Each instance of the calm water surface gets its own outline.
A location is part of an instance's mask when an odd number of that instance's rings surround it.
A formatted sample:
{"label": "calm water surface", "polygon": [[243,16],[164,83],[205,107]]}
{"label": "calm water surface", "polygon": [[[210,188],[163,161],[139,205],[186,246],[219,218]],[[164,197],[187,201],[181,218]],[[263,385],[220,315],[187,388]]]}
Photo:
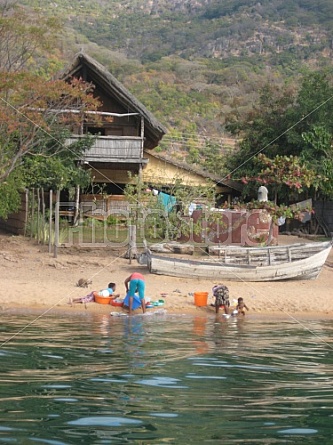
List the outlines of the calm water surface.
{"label": "calm water surface", "polygon": [[210,318],[175,316],[165,314],[117,318],[88,312],[81,316],[55,315],[41,316],[2,313],[0,331],[0,369],[1,373],[0,394],[0,444],[48,444],[52,445],[79,444],[312,444],[333,445],[333,321],[305,321],[300,324],[293,320],[277,321],[256,319],[250,315],[243,319],[215,320],[214,316]]}

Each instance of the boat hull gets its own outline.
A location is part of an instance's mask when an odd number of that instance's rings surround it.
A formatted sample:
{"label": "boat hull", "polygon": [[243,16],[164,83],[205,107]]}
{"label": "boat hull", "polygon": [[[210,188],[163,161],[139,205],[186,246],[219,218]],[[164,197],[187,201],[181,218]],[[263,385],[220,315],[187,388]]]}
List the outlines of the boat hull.
{"label": "boat hull", "polygon": [[[215,261],[201,261],[180,259],[167,257],[150,253],[147,256],[147,262],[150,272],[154,274],[165,275],[179,277],[186,277],[218,280],[260,282],[265,281],[306,280],[316,279],[320,272],[329,254],[332,247],[331,242],[321,243],[304,244],[303,252],[309,251],[309,255],[299,259],[288,258],[290,260],[264,265],[238,264],[228,264],[219,259]],[[262,255],[267,249],[267,254],[274,257],[274,248],[260,248]],[[289,258],[292,250],[289,245]],[[300,250],[299,244],[297,245],[298,252]],[[318,252],[314,249],[316,244]]]}

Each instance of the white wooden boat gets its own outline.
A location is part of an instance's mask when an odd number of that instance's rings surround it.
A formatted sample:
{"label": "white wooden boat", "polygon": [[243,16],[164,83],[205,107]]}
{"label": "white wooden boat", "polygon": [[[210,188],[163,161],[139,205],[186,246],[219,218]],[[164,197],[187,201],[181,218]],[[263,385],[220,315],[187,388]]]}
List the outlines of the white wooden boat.
{"label": "white wooden boat", "polygon": [[[297,244],[281,246],[261,247],[216,246],[218,257],[211,256],[206,260],[191,260],[154,254],[147,249],[144,254],[149,271],[154,274],[166,275],[178,277],[185,277],[235,281],[252,281],[308,280],[317,278],[332,248],[332,241],[301,244]],[[144,263],[141,258],[140,264]]]}

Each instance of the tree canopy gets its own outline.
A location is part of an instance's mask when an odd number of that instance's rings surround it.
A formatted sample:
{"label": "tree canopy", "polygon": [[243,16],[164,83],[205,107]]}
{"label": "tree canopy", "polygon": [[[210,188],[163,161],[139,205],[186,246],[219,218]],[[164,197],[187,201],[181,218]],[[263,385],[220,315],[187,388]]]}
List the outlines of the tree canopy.
{"label": "tree canopy", "polygon": [[[333,122],[331,118],[333,114],[333,87],[324,73],[312,73],[304,78],[298,91],[286,85],[282,89],[277,91],[266,85],[262,90],[260,103],[250,111],[244,119],[237,119],[234,114],[229,117],[228,129],[242,138],[239,151],[228,158],[227,165],[233,179],[240,179],[244,177],[258,177],[262,166],[257,162],[259,154],[264,154],[269,158],[278,160],[282,155],[295,160],[297,157],[298,167],[312,171],[312,181],[308,182],[306,188],[309,196],[333,199],[332,187],[333,167],[332,163],[333,155],[332,145],[333,135]],[[280,199],[288,199],[289,190],[285,188],[280,190]],[[249,197],[254,194],[255,183],[244,190]],[[320,184],[316,183],[316,178],[320,178]],[[278,169],[274,174],[278,175]]]}
{"label": "tree canopy", "polygon": [[[73,163],[80,158],[81,153],[93,143],[87,138],[76,144],[69,146],[65,144],[71,128],[81,125],[85,110],[96,110],[99,104],[98,100],[94,98],[92,92],[93,86],[80,80],[74,80],[70,83],[60,80],[54,80],[47,73],[50,66],[46,54],[50,43],[49,34],[55,25],[55,20],[43,18],[41,21],[38,15],[31,16],[16,5],[5,3],[0,9],[0,191],[2,198],[0,204],[0,216],[5,217],[17,209],[20,203],[19,194],[23,187],[49,187],[60,188],[74,184],[87,184],[87,174]],[[63,110],[74,110],[70,114]]]}

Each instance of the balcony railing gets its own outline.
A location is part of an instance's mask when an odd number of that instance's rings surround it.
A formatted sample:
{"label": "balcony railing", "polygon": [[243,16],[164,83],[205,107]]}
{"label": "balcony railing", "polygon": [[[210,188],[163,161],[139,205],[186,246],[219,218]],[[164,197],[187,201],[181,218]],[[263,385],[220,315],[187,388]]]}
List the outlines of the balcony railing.
{"label": "balcony railing", "polygon": [[[141,137],[125,136],[96,136],[92,147],[83,154],[82,161],[95,162],[114,162],[139,163],[143,162],[143,140]],[[85,137],[85,135],[73,135],[65,141],[68,145],[76,142]]]}

